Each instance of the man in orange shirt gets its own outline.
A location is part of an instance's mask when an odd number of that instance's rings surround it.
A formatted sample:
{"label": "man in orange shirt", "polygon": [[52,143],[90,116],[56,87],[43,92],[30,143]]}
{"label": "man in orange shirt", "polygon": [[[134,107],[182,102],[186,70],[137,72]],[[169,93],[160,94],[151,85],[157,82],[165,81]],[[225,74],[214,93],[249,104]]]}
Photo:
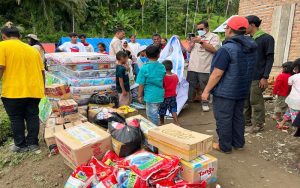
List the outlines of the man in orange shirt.
{"label": "man in orange shirt", "polygon": [[[2,78],[2,101],[11,122],[11,127],[13,134],[14,144],[11,149],[12,151],[17,152],[34,151],[39,149],[38,142],[39,126],[39,110],[38,106],[41,98],[44,98],[44,66],[39,53],[36,49],[19,40],[20,36],[19,30],[13,26],[5,26],[1,31],[3,41],[0,44],[0,78]],[[27,136],[25,136],[25,128],[27,128]]]}

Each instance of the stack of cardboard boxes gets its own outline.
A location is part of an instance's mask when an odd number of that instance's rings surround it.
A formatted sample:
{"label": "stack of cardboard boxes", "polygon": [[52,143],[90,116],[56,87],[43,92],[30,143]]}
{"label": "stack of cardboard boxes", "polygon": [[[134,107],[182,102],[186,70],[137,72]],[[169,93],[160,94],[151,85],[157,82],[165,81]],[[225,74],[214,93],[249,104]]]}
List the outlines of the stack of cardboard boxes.
{"label": "stack of cardboard boxes", "polygon": [[182,174],[182,178],[190,183],[194,183],[204,181],[208,182],[208,187],[214,187],[217,179],[217,159],[213,156],[206,154],[212,151],[213,136],[203,134],[188,130],[180,127],[173,124],[169,124],[148,130],[148,143],[158,148],[158,151],[163,154],[173,155],[177,156],[181,158],[181,165],[183,169]]}

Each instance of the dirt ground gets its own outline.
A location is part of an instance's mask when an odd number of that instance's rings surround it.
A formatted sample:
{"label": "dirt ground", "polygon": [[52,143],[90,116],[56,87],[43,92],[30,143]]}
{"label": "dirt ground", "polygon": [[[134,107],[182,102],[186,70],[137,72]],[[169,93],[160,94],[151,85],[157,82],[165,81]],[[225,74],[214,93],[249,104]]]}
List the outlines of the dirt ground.
{"label": "dirt ground", "polygon": [[[246,135],[246,147],[244,151],[235,151],[231,154],[224,154],[214,151],[211,154],[217,157],[219,161],[218,172],[218,183],[224,188],[296,188],[300,187],[300,173],[296,166],[300,161],[300,139],[292,137],[290,133],[282,132],[274,128],[274,123],[268,118],[265,132],[254,135]],[[21,154],[12,154],[9,150],[7,145],[0,148],[0,187],[11,188],[34,188],[43,187],[47,188],[54,187],[62,187],[72,171],[64,164],[61,155],[48,157],[48,152],[44,143],[41,143],[42,149],[41,153]],[[215,123],[212,113],[204,113],[201,111],[200,104],[194,103],[185,108],[179,117],[183,127],[195,131],[208,134],[215,134]]]}

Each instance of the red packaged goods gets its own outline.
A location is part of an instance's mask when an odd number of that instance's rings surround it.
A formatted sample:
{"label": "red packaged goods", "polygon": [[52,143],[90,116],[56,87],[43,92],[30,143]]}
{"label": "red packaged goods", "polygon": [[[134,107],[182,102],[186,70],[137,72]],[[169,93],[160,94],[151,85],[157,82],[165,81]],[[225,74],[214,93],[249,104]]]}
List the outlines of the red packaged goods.
{"label": "red packaged goods", "polygon": [[121,167],[129,168],[144,180],[148,180],[151,176],[162,169],[163,169],[169,164],[167,159],[152,153],[145,151],[139,151],[125,158],[119,165]]}
{"label": "red packaged goods", "polygon": [[59,111],[63,116],[78,112],[78,104],[72,99],[68,99],[70,100],[60,100],[58,103]]}
{"label": "red packaged goods", "polygon": [[71,98],[70,87],[63,84],[51,84],[53,85],[49,85],[45,87],[45,92],[46,96],[48,96],[50,98],[67,99]]}
{"label": "red packaged goods", "polygon": [[118,187],[139,188],[147,188],[150,186],[147,186],[147,182],[143,180],[136,174],[132,171],[131,170],[127,170],[120,168],[117,175]]}
{"label": "red packaged goods", "polygon": [[90,166],[81,166],[77,168],[76,168],[69,178],[68,179],[64,187],[67,188],[89,188],[91,184],[95,179],[94,170],[94,168]]}
{"label": "red packaged goods", "polygon": [[110,175],[104,179],[102,180],[94,187],[92,188],[111,188],[116,186],[117,184],[118,186],[118,183],[116,179],[116,176],[113,174]]}
{"label": "red packaged goods", "polygon": [[91,157],[93,158],[89,161],[88,165],[91,166],[95,168],[95,172],[97,177],[97,180],[100,181],[106,178],[113,173],[114,170],[113,167],[107,165],[98,160],[94,157]]}
{"label": "red packaged goods", "polygon": [[198,183],[193,183],[193,184],[186,182],[182,180],[180,180],[176,182],[175,185],[171,186],[168,186],[156,185],[156,188],[206,188],[207,185],[205,181]]}
{"label": "red packaged goods", "polygon": [[106,164],[107,165],[112,166],[116,166],[117,163],[123,160],[123,159],[118,156],[117,154],[112,151],[107,151],[103,158],[102,157],[102,162]]}

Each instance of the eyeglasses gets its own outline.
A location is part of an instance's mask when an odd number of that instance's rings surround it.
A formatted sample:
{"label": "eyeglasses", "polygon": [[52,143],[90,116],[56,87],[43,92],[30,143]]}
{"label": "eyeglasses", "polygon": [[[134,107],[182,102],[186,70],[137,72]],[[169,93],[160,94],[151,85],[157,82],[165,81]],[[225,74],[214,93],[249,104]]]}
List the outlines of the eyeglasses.
{"label": "eyeglasses", "polygon": [[205,29],[203,28],[197,28],[197,31],[200,31],[201,29],[201,31]]}

